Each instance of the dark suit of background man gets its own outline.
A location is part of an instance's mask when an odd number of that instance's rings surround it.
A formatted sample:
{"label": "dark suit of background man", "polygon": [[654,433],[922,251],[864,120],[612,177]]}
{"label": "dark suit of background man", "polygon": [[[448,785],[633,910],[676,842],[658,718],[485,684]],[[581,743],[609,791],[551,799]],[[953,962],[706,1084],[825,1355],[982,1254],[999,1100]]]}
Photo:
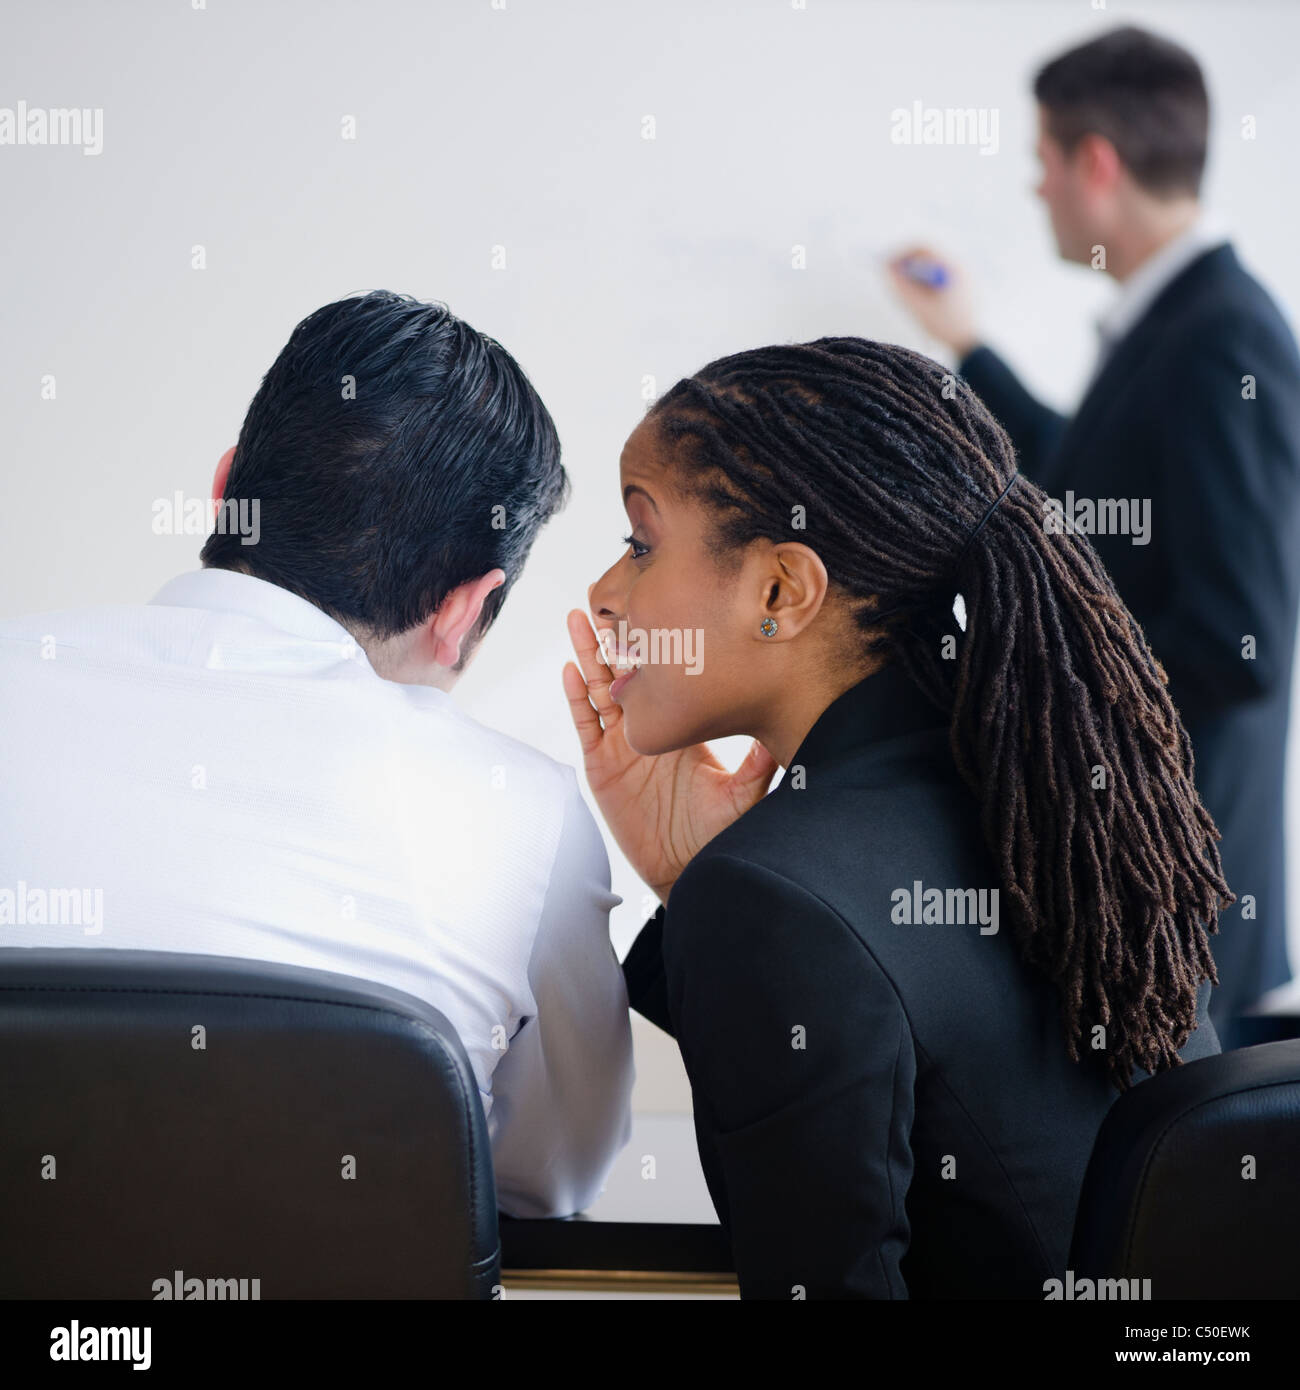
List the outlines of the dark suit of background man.
{"label": "dark suit of background man", "polygon": [[1222,914],[1215,952],[1220,981],[1210,1011],[1226,1048],[1240,1044],[1240,1018],[1265,992],[1286,982],[1284,803],[1285,752],[1300,578],[1300,361],[1293,336],[1268,295],[1242,267],[1231,245],[1206,228],[1198,201],[1208,133],[1208,101],[1200,69],[1190,53],[1137,29],[1114,31],[1049,63],[1038,75],[1040,186],[1062,258],[1103,269],[1121,283],[1119,298],[1101,323],[1100,362],[1075,416],[1067,420],[1030,396],[1000,356],[979,342],[961,276],[946,265],[947,282],[928,286],[915,276],[939,263],[919,247],[893,261],[893,282],[922,325],[959,355],[959,369],[1009,431],[1026,472],[1056,499],[1150,499],[1148,542],[1133,544],[1141,513],[1130,514],[1130,534],[1093,534],[1093,541],[1169,677],[1169,689],[1192,738],[1199,789],[1220,830],[1224,873],[1238,901]]}

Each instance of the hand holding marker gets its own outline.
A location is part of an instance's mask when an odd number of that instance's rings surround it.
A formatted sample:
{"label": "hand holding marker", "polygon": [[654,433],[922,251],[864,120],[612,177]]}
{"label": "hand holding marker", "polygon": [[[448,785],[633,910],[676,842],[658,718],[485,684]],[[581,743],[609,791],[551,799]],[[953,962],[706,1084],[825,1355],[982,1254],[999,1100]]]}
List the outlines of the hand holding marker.
{"label": "hand holding marker", "polygon": [[895,292],[923,330],[954,353],[960,361],[979,344],[980,339],[968,283],[964,274],[956,263],[920,243],[900,249],[888,262],[889,277]]}
{"label": "hand holding marker", "polygon": [[949,283],[950,276],[944,265],[936,260],[920,254],[904,256],[899,264],[902,271],[908,278],[932,288],[942,288]]}

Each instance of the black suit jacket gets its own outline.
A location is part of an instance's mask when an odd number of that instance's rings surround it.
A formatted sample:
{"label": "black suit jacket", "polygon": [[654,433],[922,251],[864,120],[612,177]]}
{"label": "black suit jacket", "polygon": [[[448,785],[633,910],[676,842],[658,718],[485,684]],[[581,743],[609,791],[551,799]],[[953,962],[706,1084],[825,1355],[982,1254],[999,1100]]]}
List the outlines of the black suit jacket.
{"label": "black suit jacket", "polygon": [[[1218,1028],[1290,976],[1286,951],[1284,805],[1285,750],[1300,583],[1300,357],[1290,331],[1267,294],[1226,244],[1202,254],[1174,278],[1116,347],[1069,422],[1031,397],[996,353],[980,346],[958,368],[1012,436],[1025,471],[1053,497],[1150,499],[1151,539],[1137,546],[1125,535],[1094,535],[1093,543],[1171,680],[1169,690],[1193,740],[1198,788],[1223,837],[1220,849],[1227,881],[1239,900],[1222,917],[1214,951],[1220,978],[1214,1005]],[[1254,379],[1254,399],[1243,398],[1245,377]],[[1243,654],[1247,637],[1255,638],[1254,657]]]}
{"label": "black suit jacket", "polygon": [[[978,925],[900,923],[892,920],[916,884],[939,889],[994,888],[999,880],[982,843],[976,804],[955,771],[945,725],[899,671],[889,666],[832,702],[808,734],[779,786],[692,859],[672,890],[669,905],[643,928],[624,964],[632,1007],[676,1036],[689,1075],[701,1162],[720,1221],[729,1230],[743,1297],[812,1298],[1043,1297],[1043,1282],[1064,1273],[1078,1193],[1098,1126],[1115,1097],[1099,1054],[1069,1062],[1054,988],[1021,961],[1005,922],[983,935]],[[1219,1051],[1204,986],[1200,1025],[1183,1052],[1185,1060]]]}

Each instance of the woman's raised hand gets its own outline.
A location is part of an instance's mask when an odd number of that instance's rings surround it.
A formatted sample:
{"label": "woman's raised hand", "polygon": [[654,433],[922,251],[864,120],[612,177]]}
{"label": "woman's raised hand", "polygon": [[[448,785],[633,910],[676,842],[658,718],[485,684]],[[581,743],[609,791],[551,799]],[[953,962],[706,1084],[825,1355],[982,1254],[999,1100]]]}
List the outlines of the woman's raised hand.
{"label": "woman's raised hand", "polygon": [[763,797],[778,767],[770,753],[756,740],[736,772],[728,772],[703,743],[655,756],[640,755],[628,745],[623,728],[623,711],[608,694],[612,676],[587,616],[579,609],[568,614],[568,629],[579,662],[564,665],[563,685],[582,748],[587,779],[598,805],[617,842],[633,867],[664,903],[683,868],[706,843]]}

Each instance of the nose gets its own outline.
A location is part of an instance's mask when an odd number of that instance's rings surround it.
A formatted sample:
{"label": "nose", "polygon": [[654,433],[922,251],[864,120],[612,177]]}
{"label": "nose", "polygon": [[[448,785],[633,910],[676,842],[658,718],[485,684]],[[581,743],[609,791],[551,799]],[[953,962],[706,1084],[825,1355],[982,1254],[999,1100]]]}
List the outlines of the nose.
{"label": "nose", "polygon": [[621,559],[588,588],[589,609],[598,626],[616,623],[623,614],[625,602],[625,587],[620,584],[619,576],[622,565]]}

